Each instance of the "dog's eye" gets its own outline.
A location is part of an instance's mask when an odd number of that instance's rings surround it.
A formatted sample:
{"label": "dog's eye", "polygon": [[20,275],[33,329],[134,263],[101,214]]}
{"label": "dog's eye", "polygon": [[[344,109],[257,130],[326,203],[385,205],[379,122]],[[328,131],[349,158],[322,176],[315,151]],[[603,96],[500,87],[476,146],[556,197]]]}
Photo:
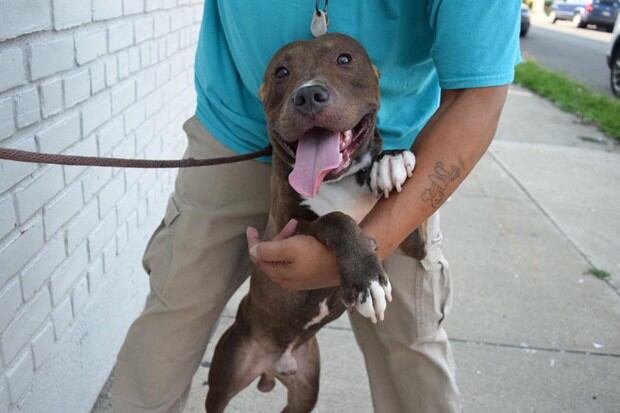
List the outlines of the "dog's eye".
{"label": "dog's eye", "polygon": [[352,60],[352,58],[350,54],[344,53],[342,54],[340,54],[337,59],[337,64],[340,65],[344,65],[350,63]]}
{"label": "dog's eye", "polygon": [[281,66],[277,68],[276,69],[274,73],[275,77],[280,79],[286,77],[289,73],[288,69],[285,67]]}

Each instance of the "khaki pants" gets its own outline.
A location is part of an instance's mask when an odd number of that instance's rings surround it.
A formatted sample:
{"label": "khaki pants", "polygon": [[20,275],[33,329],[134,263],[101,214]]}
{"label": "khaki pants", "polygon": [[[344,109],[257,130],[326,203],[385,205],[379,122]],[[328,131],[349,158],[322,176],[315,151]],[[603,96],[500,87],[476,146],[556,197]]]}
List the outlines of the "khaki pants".
{"label": "khaki pants", "polygon": [[[181,412],[187,398],[192,378],[200,363],[220,315],[228,300],[248,276],[250,267],[245,236],[247,226],[265,228],[269,206],[269,165],[253,161],[230,165],[180,170],[164,219],[153,235],[144,256],[144,267],[150,275],[151,290],[142,313],[132,324],[118,356],[112,393],[114,411],[118,413],[149,412]],[[422,263],[396,253],[384,263],[393,285],[394,300],[388,307],[385,321],[374,325],[357,314],[350,317],[357,341],[364,354],[370,380],[374,410],[379,413],[426,412],[436,413],[457,411],[458,391],[454,381],[452,357],[446,334],[440,324],[449,307],[449,270],[439,248],[441,237],[437,218],[429,224],[430,255]],[[231,151],[212,138],[197,118],[191,117],[184,126],[189,142],[186,155],[198,158],[231,155]]]}

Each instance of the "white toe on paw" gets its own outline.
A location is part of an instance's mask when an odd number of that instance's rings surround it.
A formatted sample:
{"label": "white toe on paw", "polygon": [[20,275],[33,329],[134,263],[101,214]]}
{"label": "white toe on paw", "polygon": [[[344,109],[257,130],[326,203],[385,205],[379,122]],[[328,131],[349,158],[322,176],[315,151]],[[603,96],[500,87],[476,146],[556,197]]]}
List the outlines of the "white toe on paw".
{"label": "white toe on paw", "polygon": [[373,323],[376,323],[377,321],[373,304],[373,300],[371,296],[367,290],[365,293],[360,293],[357,298],[356,309],[363,317],[370,318]]}
{"label": "white toe on paw", "polygon": [[380,160],[379,171],[379,177],[378,181],[379,185],[379,188],[383,193],[386,198],[388,198],[391,191],[393,187],[393,184],[390,171],[390,156],[386,155]]}
{"label": "white toe on paw", "polygon": [[380,285],[378,281],[372,281],[370,288],[372,297],[374,304],[374,308],[379,320],[383,321],[384,317],[384,313],[386,308],[386,300],[385,293],[383,289]]}
{"label": "white toe on paw", "polygon": [[405,167],[407,174],[408,177],[411,177],[416,163],[415,155],[410,151],[403,151],[402,154],[404,161]]}
{"label": "white toe on paw", "polygon": [[402,188],[402,185],[408,177],[405,167],[403,156],[399,154],[391,157],[390,156],[391,176],[393,185],[397,192],[401,192]]}

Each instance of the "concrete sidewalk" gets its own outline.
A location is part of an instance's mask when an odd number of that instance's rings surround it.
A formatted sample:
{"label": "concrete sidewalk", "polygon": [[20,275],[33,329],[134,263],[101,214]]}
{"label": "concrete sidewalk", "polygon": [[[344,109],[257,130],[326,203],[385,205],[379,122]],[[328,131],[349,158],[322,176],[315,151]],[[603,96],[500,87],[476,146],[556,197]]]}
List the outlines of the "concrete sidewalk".
{"label": "concrete sidewalk", "polygon": [[[490,150],[467,181],[444,207],[443,218],[446,254],[451,263],[456,300],[446,326],[455,350],[459,381],[468,412],[602,412],[617,413],[620,409],[620,214],[620,150],[594,128],[559,110],[544,100],[518,87],[512,87],[497,136]],[[320,400],[316,412],[372,412],[363,361],[345,316],[319,333],[323,363]],[[231,402],[230,412],[279,412],[286,403],[282,385],[267,395],[259,393],[253,384]],[[195,377],[187,412],[202,412],[209,366],[206,362]],[[241,292],[229,303],[217,334],[204,359],[209,361],[213,345],[232,320]],[[593,265],[613,273],[611,280],[602,281],[586,273]]]}

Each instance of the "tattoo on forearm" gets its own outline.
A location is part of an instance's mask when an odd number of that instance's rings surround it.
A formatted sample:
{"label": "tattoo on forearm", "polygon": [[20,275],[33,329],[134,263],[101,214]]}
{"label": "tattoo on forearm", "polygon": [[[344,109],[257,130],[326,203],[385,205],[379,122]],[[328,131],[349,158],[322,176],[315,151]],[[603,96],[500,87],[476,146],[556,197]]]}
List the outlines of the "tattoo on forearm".
{"label": "tattoo on forearm", "polygon": [[421,198],[424,201],[429,201],[434,208],[439,208],[445,199],[447,188],[452,182],[460,178],[465,168],[465,163],[459,155],[458,160],[458,164],[454,164],[449,167],[445,166],[444,162],[440,161],[436,162],[433,173],[429,175],[430,184],[428,188],[423,191]]}

